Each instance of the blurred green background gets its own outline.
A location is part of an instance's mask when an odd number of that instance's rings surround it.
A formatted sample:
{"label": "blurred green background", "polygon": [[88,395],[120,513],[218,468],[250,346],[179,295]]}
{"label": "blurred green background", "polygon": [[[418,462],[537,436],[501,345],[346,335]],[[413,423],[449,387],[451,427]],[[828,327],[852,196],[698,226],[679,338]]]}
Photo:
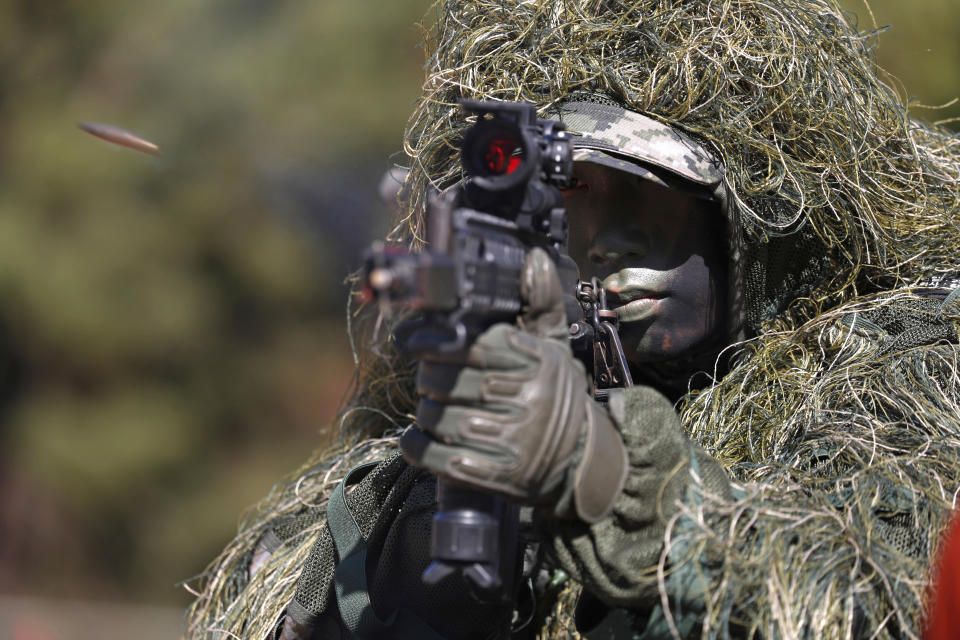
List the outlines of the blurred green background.
{"label": "blurred green background", "polygon": [[[185,604],[189,596],[174,584],[199,572],[233,533],[240,514],[323,440],[353,367],[344,332],[345,276],[356,264],[359,250],[387,228],[376,185],[401,146],[401,131],[421,83],[423,56],[416,27],[430,0],[167,0],[163,2],[88,0],[0,0],[0,594]],[[960,95],[960,5],[953,0],[872,1],[877,25],[895,25],[880,37],[879,59],[906,96],[931,106]],[[164,149],[157,158],[109,145],[76,129],[79,120],[108,122],[145,135]],[[958,104],[938,111],[916,109],[919,118],[937,121],[960,116]],[[865,29],[873,26],[862,1],[848,1]]]}

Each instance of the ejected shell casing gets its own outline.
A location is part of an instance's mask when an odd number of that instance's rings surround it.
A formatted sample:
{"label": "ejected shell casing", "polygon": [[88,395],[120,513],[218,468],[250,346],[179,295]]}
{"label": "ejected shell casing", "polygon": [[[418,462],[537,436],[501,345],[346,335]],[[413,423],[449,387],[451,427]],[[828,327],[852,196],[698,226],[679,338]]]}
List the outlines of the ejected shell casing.
{"label": "ejected shell casing", "polygon": [[157,145],[144,138],[123,129],[108,124],[88,122],[79,122],[77,127],[95,136],[120,146],[151,155],[158,155],[162,152]]}

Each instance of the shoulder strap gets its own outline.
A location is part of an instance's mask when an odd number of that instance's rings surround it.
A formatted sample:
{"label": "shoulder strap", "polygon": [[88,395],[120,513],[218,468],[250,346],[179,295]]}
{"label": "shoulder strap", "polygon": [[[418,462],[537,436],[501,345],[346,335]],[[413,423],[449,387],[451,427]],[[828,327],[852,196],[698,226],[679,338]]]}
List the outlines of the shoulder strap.
{"label": "shoulder strap", "polygon": [[386,620],[380,620],[373,609],[367,585],[366,561],[367,547],[360,528],[345,501],[345,487],[359,482],[377,466],[377,461],[361,464],[350,471],[331,493],[327,507],[328,526],[336,549],[339,560],[334,572],[335,596],[342,621],[356,640],[368,640],[376,638],[399,640],[409,639],[424,640],[445,640],[414,614],[404,609],[395,610]]}

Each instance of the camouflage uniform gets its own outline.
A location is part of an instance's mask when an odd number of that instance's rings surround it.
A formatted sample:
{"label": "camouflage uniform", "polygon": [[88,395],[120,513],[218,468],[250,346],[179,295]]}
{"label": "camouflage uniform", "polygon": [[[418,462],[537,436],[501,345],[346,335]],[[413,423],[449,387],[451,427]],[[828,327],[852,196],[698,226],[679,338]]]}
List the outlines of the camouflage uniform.
{"label": "camouflage uniform", "polygon": [[[629,452],[631,470],[623,494],[608,517],[595,525],[546,519],[539,524],[538,536],[542,564],[529,577],[516,612],[512,606],[477,602],[461,584],[447,580],[433,587],[424,586],[419,577],[429,562],[429,536],[435,488],[432,476],[409,466],[396,453],[373,469],[343,503],[356,517],[365,551],[366,595],[355,597],[360,584],[334,569],[345,555],[336,538],[346,535],[336,523],[324,528],[303,571],[281,635],[285,638],[529,638],[544,625],[558,625],[552,606],[558,590],[549,588],[551,578],[571,575],[583,588],[575,615],[564,623],[571,635],[574,625],[585,638],[668,638],[674,633],[686,638],[700,633],[710,597],[712,577],[729,571],[715,553],[683,540],[707,530],[714,541],[724,539],[731,521],[726,511],[745,500],[748,489],[731,483],[728,474],[703,450],[684,438],[679,415],[662,393],[645,385],[614,394],[609,407]],[[726,205],[722,167],[694,140],[668,126],[614,104],[599,95],[563,102],[556,113],[576,135],[574,159],[605,165],[694,195],[718,200],[731,228],[737,225]],[[919,559],[927,552],[928,541],[906,519],[889,516],[912,509],[910,500],[885,507],[891,511],[876,521],[883,536]],[[741,247],[732,239],[729,252],[732,294],[742,293]],[[731,305],[724,345],[743,334],[745,321],[739,303]],[[672,477],[664,477],[653,470],[652,462],[678,449],[687,449],[686,460],[675,460]],[[957,341],[951,325],[946,322],[920,342],[939,338]],[[726,633],[741,633],[732,606],[722,626]],[[864,612],[855,609],[854,629],[864,628]],[[715,347],[699,359],[716,360]],[[525,626],[515,624],[517,616],[533,621]],[[650,513],[660,513],[660,519],[648,520]],[[821,449],[819,456],[830,456],[830,449]],[[664,540],[675,541],[664,550]]]}

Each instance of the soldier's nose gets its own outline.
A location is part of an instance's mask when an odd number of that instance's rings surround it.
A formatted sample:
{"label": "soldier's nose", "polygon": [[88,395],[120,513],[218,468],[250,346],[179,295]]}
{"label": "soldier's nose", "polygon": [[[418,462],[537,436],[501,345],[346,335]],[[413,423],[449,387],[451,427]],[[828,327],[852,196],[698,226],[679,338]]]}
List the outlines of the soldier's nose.
{"label": "soldier's nose", "polygon": [[647,247],[645,242],[640,242],[638,238],[632,238],[623,233],[603,232],[595,237],[588,250],[587,257],[591,264],[599,267],[616,265],[624,261],[640,259],[646,255]]}

